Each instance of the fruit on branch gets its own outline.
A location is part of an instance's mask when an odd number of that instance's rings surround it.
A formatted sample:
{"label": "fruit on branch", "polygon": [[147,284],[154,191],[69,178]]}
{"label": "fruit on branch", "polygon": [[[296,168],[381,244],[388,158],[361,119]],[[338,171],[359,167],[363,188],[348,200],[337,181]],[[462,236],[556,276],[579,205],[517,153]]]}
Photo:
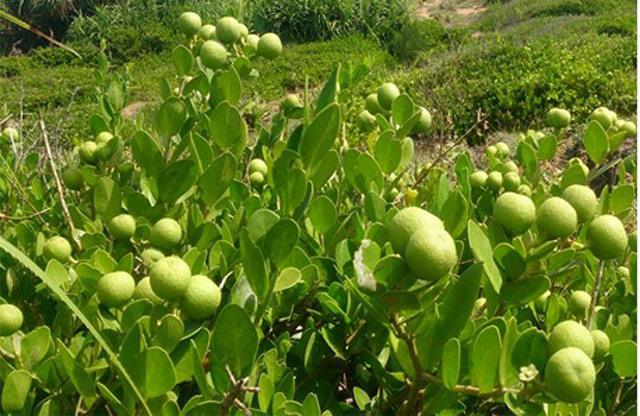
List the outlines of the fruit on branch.
{"label": "fruit on branch", "polygon": [[563,191],[562,196],[575,210],[577,214],[579,223],[583,223],[591,220],[595,216],[598,206],[598,202],[597,197],[592,189],[584,185],[575,184],[569,186]]}
{"label": "fruit on branch", "polygon": [[497,198],[494,204],[493,211],[493,216],[498,222],[510,235],[515,236],[525,233],[531,226],[535,220],[536,212],[534,203],[529,197],[519,194],[511,192],[505,192]]}
{"label": "fruit on branch", "polygon": [[43,252],[44,256],[48,259],[55,259],[63,263],[68,261],[71,257],[72,252],[72,248],[70,244],[64,237],[59,236],[55,236],[48,239],[45,243],[43,247]]}
{"label": "fruit on branch", "polygon": [[552,238],[566,238],[576,231],[578,222],[578,217],[576,212],[572,205],[560,197],[551,197],[542,203],[538,210],[537,217],[537,224],[539,230]]}
{"label": "fruit on branch", "polygon": [[221,293],[219,288],[209,277],[202,275],[195,275],[190,280],[189,285],[181,301],[181,308],[191,319],[204,319],[213,315],[221,302]]}
{"label": "fruit on branch", "polygon": [[136,286],[135,281],[129,273],[122,271],[116,271],[111,273],[106,274],[99,280],[97,288],[97,295],[100,302],[102,304],[108,308],[117,308],[127,303],[132,297]]}
{"label": "fruit on branch", "polygon": [[628,240],[624,226],[618,218],[609,214],[596,217],[590,224],[587,230],[587,246],[594,255],[596,257],[602,260],[609,260],[617,258],[623,255],[628,244]]}
{"label": "fruit on branch", "polygon": [[151,289],[156,295],[165,300],[171,301],[176,300],[182,297],[186,291],[190,282],[191,276],[191,272],[187,262],[176,256],[169,256],[157,261],[151,268],[149,275]]}
{"label": "fruit on branch", "polygon": [[545,380],[548,391],[561,401],[569,403],[576,403],[585,399],[591,392],[595,383],[596,375],[593,363],[589,357],[580,349],[570,347],[560,350],[551,356],[545,368]]}
{"label": "fruit on branch", "polygon": [[418,207],[407,207],[398,212],[394,217],[389,228],[389,239],[395,252],[401,254],[405,253],[407,243],[414,232],[424,228],[435,228],[444,229],[444,225],[440,219],[434,215],[423,209]]}
{"label": "fruit on branch", "polygon": [[23,315],[20,309],[14,305],[10,304],[0,304],[0,336],[8,336],[13,334],[19,330],[23,323]]}
{"label": "fruit on branch", "polygon": [[178,222],[171,218],[163,218],[154,224],[151,230],[150,241],[152,245],[160,249],[169,250],[175,248],[180,242],[182,238],[182,230]]}
{"label": "fruit on branch", "polygon": [[128,240],[135,234],[136,224],[134,217],[128,214],[121,214],[112,218],[107,227],[111,235],[117,240]]}
{"label": "fruit on branch", "polygon": [[589,330],[579,323],[572,320],[565,320],[554,327],[549,336],[548,347],[549,353],[552,354],[564,348],[570,347],[574,347],[581,350],[590,357],[593,357],[595,346]]}

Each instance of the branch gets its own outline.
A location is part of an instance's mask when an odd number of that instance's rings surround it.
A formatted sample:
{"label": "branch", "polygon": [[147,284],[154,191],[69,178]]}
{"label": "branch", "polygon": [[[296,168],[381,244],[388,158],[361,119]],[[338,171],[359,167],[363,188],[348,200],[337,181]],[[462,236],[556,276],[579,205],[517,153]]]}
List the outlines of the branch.
{"label": "branch", "polygon": [[51,150],[45,125],[41,116],[39,122],[42,133],[47,155],[49,160],[52,173],[54,177],[63,214],[71,232],[72,238],[80,250],[82,249],[80,241],[76,238],[74,225],[66,203],[64,197],[64,190],[58,174]]}
{"label": "branch", "polygon": [[[517,393],[521,390],[503,387],[497,387],[493,389],[488,392],[482,393],[479,388],[474,386],[468,385],[459,385],[459,384],[453,387],[452,391],[457,393],[474,396],[481,397],[490,397],[502,395],[502,394],[511,392],[512,393]],[[439,378],[431,374],[424,372],[421,377],[426,381],[439,386],[445,388],[443,381]]]}
{"label": "branch", "polygon": [[42,210],[34,213],[23,216],[11,216],[7,214],[1,213],[0,214],[0,220],[9,221],[21,221],[31,219],[35,217],[39,216],[49,211],[50,209],[51,208],[46,208]]}
{"label": "branch", "polygon": [[605,264],[605,260],[601,260],[599,266],[594,287],[593,289],[589,311],[587,324],[587,328],[591,328],[593,322],[595,307],[597,304],[600,288],[601,283]]}
{"label": "branch", "polygon": [[219,415],[227,415],[231,406],[234,406],[241,410],[245,415],[249,416],[253,413],[244,405],[240,399],[246,391],[258,392],[260,388],[247,386],[249,379],[248,377],[236,380],[228,365],[227,364],[226,369],[232,384],[231,388],[225,393],[219,409]]}

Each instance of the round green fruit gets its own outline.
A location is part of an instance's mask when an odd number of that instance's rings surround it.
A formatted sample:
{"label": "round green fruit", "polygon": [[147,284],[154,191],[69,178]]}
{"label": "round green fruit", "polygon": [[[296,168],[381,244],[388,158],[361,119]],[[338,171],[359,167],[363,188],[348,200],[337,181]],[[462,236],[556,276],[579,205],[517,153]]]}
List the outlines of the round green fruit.
{"label": "round green fruit", "polygon": [[258,172],[254,172],[249,175],[249,180],[252,186],[256,187],[263,184],[264,182],[264,176],[262,173]]}
{"label": "round green fruit", "polygon": [[69,189],[74,190],[78,190],[82,188],[84,184],[84,177],[81,170],[77,168],[71,168],[62,173],[62,179],[65,186]]}
{"label": "round green fruit", "polygon": [[520,185],[521,181],[520,177],[517,173],[513,172],[507,172],[503,177],[503,186],[506,191],[514,192],[517,191],[517,190]]}
{"label": "round green fruit", "polygon": [[517,174],[519,173],[519,169],[516,163],[510,160],[503,163],[502,168],[502,172],[506,174],[507,173],[512,172]]}
{"label": "round green fruit", "polygon": [[391,110],[392,104],[395,99],[401,94],[397,86],[393,83],[389,83],[382,84],[377,90],[377,99],[379,104],[382,109],[387,110]]}
{"label": "round green fruit", "polygon": [[374,115],[385,112],[384,111],[378,101],[378,97],[377,93],[372,93],[367,96],[365,103],[365,109]]}
{"label": "round green fruit", "polygon": [[218,39],[222,42],[226,44],[233,44],[237,42],[242,35],[242,30],[239,23],[235,18],[230,16],[226,16],[218,20],[216,27],[216,35]]}
{"label": "round green fruit", "polygon": [[108,308],[117,308],[127,303],[133,296],[136,286],[135,281],[130,274],[122,271],[116,271],[105,275],[99,280],[97,288],[97,293],[99,301]]}
{"label": "round green fruit", "polygon": [[359,113],[356,120],[356,124],[358,128],[362,131],[367,133],[371,132],[375,129],[377,125],[375,116],[373,115],[367,110],[363,110],[363,111]]}
{"label": "round green fruit", "polygon": [[579,290],[575,290],[571,295],[568,301],[568,307],[570,312],[576,317],[581,319],[585,317],[587,311],[591,303],[591,295],[585,291]]}
{"label": "round green fruit", "polygon": [[151,288],[150,277],[146,276],[137,283],[133,296],[134,299],[146,299],[155,304],[159,304],[163,303],[163,299],[156,295]]}
{"label": "round green fruit", "polygon": [[43,247],[43,252],[44,256],[48,259],[55,259],[61,262],[66,262],[71,258],[72,248],[69,242],[64,238],[60,236],[54,236],[46,241]]}
{"label": "round green fruit", "polygon": [[260,38],[258,35],[254,34],[249,34],[251,35],[248,35],[246,40],[245,47],[246,51],[252,54],[253,54],[257,53],[258,45]]}
{"label": "round green fruit", "polygon": [[115,149],[107,143],[98,143],[96,147],[95,154],[98,160],[106,161],[109,160],[114,154],[115,153]]}
{"label": "round green fruit", "polygon": [[593,339],[595,348],[594,353],[593,359],[596,363],[601,361],[609,353],[610,345],[610,340],[608,336],[604,331],[598,330],[592,330],[591,335]]}
{"label": "round green fruit", "polygon": [[299,97],[295,94],[287,94],[284,99],[282,103],[282,108],[286,110],[292,110],[297,108],[301,108],[303,107],[302,102],[301,102]]}
{"label": "round green fruit", "polygon": [[152,245],[161,249],[169,250],[177,246],[180,242],[182,238],[182,230],[178,222],[170,218],[164,218],[156,222],[151,231],[150,240]]}
{"label": "round green fruit", "polygon": [[510,151],[510,149],[508,145],[504,142],[499,142],[495,145],[497,152],[498,156],[500,156],[505,157],[509,155]]}
{"label": "round green fruit", "polygon": [[251,161],[249,165],[249,173],[251,174],[257,172],[261,173],[264,176],[266,176],[268,172],[268,168],[266,164],[262,159],[256,158],[252,160]]}
{"label": "round green fruit", "polygon": [[550,333],[548,343],[548,350],[551,355],[562,349],[569,347],[574,347],[583,351],[588,357],[592,357],[594,353],[594,343],[589,330],[579,323],[571,320],[566,320],[556,325]]}
{"label": "round green fruit", "polygon": [[503,176],[501,172],[495,171],[493,171],[489,173],[486,183],[486,186],[490,189],[495,192],[499,191],[502,186],[503,182]]}
{"label": "round green fruit", "polygon": [[277,58],[281,54],[282,50],[282,44],[280,38],[274,33],[266,33],[261,36],[258,45],[257,51],[259,55],[267,59],[272,60]]}
{"label": "round green fruit", "polygon": [[497,198],[494,204],[493,211],[493,215],[497,222],[511,235],[516,236],[525,233],[531,226],[535,220],[535,205],[529,197],[519,194],[511,192],[505,192]]}
{"label": "round green fruit", "polygon": [[545,381],[548,391],[560,401],[568,403],[577,403],[585,399],[591,392],[595,384],[596,378],[595,368],[590,358],[582,351],[576,348],[564,348],[551,356],[545,368]]}
{"label": "round green fruit", "polygon": [[18,130],[12,127],[8,127],[3,130],[2,134],[7,140],[11,141],[15,141],[19,139],[19,134]]}
{"label": "round green fruit", "polygon": [[214,40],[209,40],[204,43],[200,49],[200,58],[203,65],[208,68],[213,69],[218,69],[222,67],[226,64],[227,60],[227,51],[225,47],[220,43]]}
{"label": "round green fruit", "polygon": [[205,41],[210,40],[215,40],[217,39],[216,32],[216,28],[214,25],[208,24],[207,25],[203,25],[198,31],[198,35],[201,39]]}
{"label": "round green fruit", "polygon": [[95,151],[96,153],[97,144],[93,141],[86,141],[79,146],[79,155],[82,160],[86,163],[92,163],[96,161],[96,156]]}
{"label": "round green fruit", "polygon": [[249,32],[248,28],[245,24],[241,23],[239,23],[241,38],[245,39],[249,36]]}
{"label": "round green fruit", "polygon": [[184,12],[179,16],[178,21],[178,29],[186,35],[190,37],[196,34],[200,29],[202,24],[201,19],[199,15],[193,12]]}
{"label": "round green fruit", "polygon": [[146,248],[140,255],[140,256],[147,267],[149,267],[166,256],[160,251],[156,249],[152,248]]}
{"label": "round green fruit", "polygon": [[392,246],[395,252],[401,254],[405,253],[407,243],[413,233],[423,228],[433,229],[435,228],[444,229],[444,225],[440,219],[434,215],[423,209],[418,207],[407,207],[398,212],[394,217],[389,228],[389,238]]}
{"label": "round green fruit", "polygon": [[485,153],[486,151],[487,156],[496,156],[498,152],[498,151],[495,145],[491,145],[487,147]]}
{"label": "round green fruit", "polygon": [[584,185],[574,184],[565,189],[562,194],[562,198],[568,202],[575,210],[577,214],[579,223],[583,223],[591,220],[595,216],[598,206],[598,202],[597,197],[593,190],[587,186]]}
{"label": "round green fruit", "polygon": [[602,215],[594,219],[590,224],[587,230],[587,246],[594,255],[596,257],[603,260],[609,260],[617,258],[623,255],[628,244],[628,239],[622,222],[616,217],[612,215]]}
{"label": "round green fruit", "polygon": [[608,130],[614,123],[614,119],[613,115],[611,111],[604,107],[600,107],[592,112],[590,119],[598,122],[604,129],[604,130]]}
{"label": "round green fruit", "polygon": [[519,186],[517,190],[517,193],[530,197],[532,195],[532,191],[530,187],[528,185],[524,184],[523,184]]}
{"label": "round green fruit", "polygon": [[619,266],[616,270],[619,275],[626,279],[629,279],[630,277],[630,272],[628,268],[624,266]]}
{"label": "round green fruit", "polygon": [[431,113],[423,107],[418,107],[418,111],[420,112],[420,117],[412,129],[412,133],[417,134],[422,134],[427,132],[431,128],[432,122]]}
{"label": "round green fruit", "polygon": [[556,129],[561,129],[567,127],[570,123],[571,119],[571,115],[567,110],[556,108],[552,108],[547,114],[547,121],[550,126]]}
{"label": "round green fruit", "polygon": [[191,272],[187,263],[180,258],[175,256],[170,256],[157,261],[152,267],[149,275],[151,288],[154,293],[161,298],[168,301],[176,300],[183,296],[186,291],[191,279]]}
{"label": "round green fruit", "polygon": [[480,170],[473,173],[469,176],[469,181],[472,188],[481,188],[485,186],[488,176],[486,172],[484,171]]}
{"label": "round green fruit", "polygon": [[221,300],[221,292],[217,285],[207,276],[197,275],[191,278],[189,285],[181,301],[181,308],[191,319],[204,319],[212,316],[220,304]]}
{"label": "round green fruit", "polygon": [[637,129],[636,124],[630,121],[625,121],[627,122],[624,122],[621,128],[621,130],[625,132],[625,137],[630,138],[628,137],[633,137],[637,134]]}
{"label": "round green fruit", "polygon": [[457,256],[455,243],[452,237],[444,229],[437,227],[423,227],[413,232],[406,245],[405,258],[409,268],[414,275],[421,279],[432,281],[437,280],[449,274],[457,262]]}
{"label": "round green fruit", "polygon": [[537,221],[538,229],[552,238],[565,238],[576,231],[578,223],[578,217],[575,209],[566,201],[559,197],[551,197],[542,203],[538,210],[537,217]]}
{"label": "round green fruit", "polygon": [[111,133],[107,131],[104,131],[99,133],[96,137],[95,142],[98,144],[104,143],[105,144],[109,142],[114,137]]}
{"label": "round green fruit", "polygon": [[19,308],[11,304],[2,304],[0,307],[0,336],[8,336],[13,334],[19,330],[23,323],[23,314]]}
{"label": "round green fruit", "polygon": [[112,236],[117,240],[127,240],[131,238],[135,233],[136,227],[136,222],[133,216],[126,214],[121,214],[112,218],[107,227]]}

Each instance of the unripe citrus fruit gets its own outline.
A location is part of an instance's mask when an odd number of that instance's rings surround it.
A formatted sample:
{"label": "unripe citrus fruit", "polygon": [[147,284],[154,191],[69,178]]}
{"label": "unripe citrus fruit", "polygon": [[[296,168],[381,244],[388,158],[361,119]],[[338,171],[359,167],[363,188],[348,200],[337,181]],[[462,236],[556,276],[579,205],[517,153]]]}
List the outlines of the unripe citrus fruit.
{"label": "unripe citrus fruit", "polygon": [[171,249],[178,245],[182,237],[182,230],[178,222],[170,218],[164,218],[155,223],[155,224],[152,228],[150,238],[151,244],[159,248],[167,250]]}
{"label": "unripe citrus fruit", "polygon": [[591,301],[591,295],[585,291],[579,290],[575,290],[571,295],[568,301],[568,307],[570,311],[575,317],[580,318],[584,318],[587,311],[590,305]]}
{"label": "unripe citrus fruit", "polygon": [[62,175],[62,179],[64,184],[68,189],[75,190],[81,189],[84,183],[84,177],[81,170],[76,168],[70,168],[65,171]]}
{"label": "unripe citrus fruit", "polygon": [[208,24],[207,25],[203,25],[198,31],[198,35],[201,39],[205,41],[210,40],[215,40],[217,39],[216,34],[216,28],[214,25]]}
{"label": "unripe citrus fruit", "polygon": [[489,173],[486,183],[486,186],[490,189],[494,191],[498,191],[502,186],[503,182],[503,176],[501,172],[495,171],[493,171]]}
{"label": "unripe citrus fruit", "polygon": [[568,186],[563,192],[562,196],[575,210],[577,214],[579,223],[583,223],[592,219],[597,211],[598,205],[597,197],[591,188],[587,186],[576,184]]}
{"label": "unripe citrus fruit", "polygon": [[151,288],[150,277],[146,276],[137,283],[133,296],[134,299],[146,299],[150,301],[154,304],[161,304],[163,301],[163,299],[156,295]]}
{"label": "unripe citrus fruit", "polygon": [[572,234],[577,229],[578,219],[576,211],[568,202],[561,198],[557,197],[551,197],[542,203],[538,210],[537,217],[537,224],[540,231],[543,231],[552,238],[565,238]]}
{"label": "unripe citrus fruit", "polygon": [[180,258],[175,256],[170,256],[157,261],[152,267],[149,274],[152,291],[163,299],[170,301],[178,299],[183,296],[186,291],[190,281],[191,276],[191,272],[187,263]]}
{"label": "unripe citrus fruit", "polygon": [[257,51],[258,45],[260,38],[257,34],[251,34],[247,36],[245,47],[247,51],[253,54],[258,52]]}
{"label": "unripe citrus fruit", "polygon": [[628,137],[632,137],[636,135],[637,131],[636,124],[630,121],[625,121],[627,122],[624,122],[621,128],[621,130],[625,132],[625,136]]}
{"label": "unripe citrus fruit", "polygon": [[630,277],[630,273],[628,268],[624,266],[619,266],[616,270],[620,276],[627,279]]}
{"label": "unripe citrus fruit", "polygon": [[279,37],[274,33],[266,33],[261,36],[258,45],[258,55],[270,60],[277,58],[282,52],[282,44]]}
{"label": "unripe citrus fruit", "polygon": [[128,214],[121,214],[112,218],[107,227],[112,236],[117,240],[126,240],[131,238],[135,234],[136,224],[135,218]]}
{"label": "unripe citrus fruit", "polygon": [[498,155],[504,157],[509,155],[510,151],[509,146],[504,142],[499,142],[495,145],[497,152]]}
{"label": "unripe citrus fruit", "polygon": [[486,172],[481,170],[480,170],[473,173],[469,176],[469,181],[472,188],[480,188],[485,186],[488,176]]}
{"label": "unripe citrus fruit", "polygon": [[524,195],[530,197],[532,193],[531,189],[528,185],[524,184],[523,184],[518,187],[517,192],[522,195]]}
{"label": "unripe citrus fruit", "polygon": [[520,185],[521,180],[519,175],[517,173],[513,172],[507,172],[503,177],[503,185],[505,190],[508,191],[515,192],[518,188]]}
{"label": "unripe citrus fruit", "polygon": [[208,68],[213,69],[217,69],[225,65],[227,58],[227,51],[225,47],[220,43],[213,40],[209,40],[204,43],[200,49],[200,58],[203,65]]}
{"label": "unripe citrus fruit", "polygon": [[548,391],[556,397],[559,401],[570,403],[576,403],[585,399],[591,392],[595,384],[596,377],[594,365],[589,357],[582,350],[575,348],[564,348],[551,356],[545,368],[545,381]]}
{"label": "unripe citrus fruit", "polygon": [[570,114],[567,110],[556,108],[552,108],[547,114],[547,121],[550,126],[557,129],[561,129],[566,127],[569,125],[571,118]]}
{"label": "unripe citrus fruit", "polygon": [[80,145],[79,150],[79,155],[82,160],[87,163],[91,163],[95,162],[96,158],[95,152],[98,145],[93,141],[86,141]]}
{"label": "unripe citrus fruit", "polygon": [[109,160],[114,154],[115,149],[107,143],[98,143],[96,147],[95,154],[97,158],[98,159],[104,161]]}
{"label": "unripe citrus fruit", "polygon": [[531,226],[535,220],[535,205],[531,199],[526,196],[511,192],[505,192],[496,199],[493,209],[493,216],[509,234],[515,236],[525,233]]}
{"label": "unripe citrus fruit", "polygon": [[487,147],[485,153],[486,151],[487,156],[496,156],[498,151],[496,147],[497,146],[491,145]]}
{"label": "unripe citrus fruit", "polygon": [[15,140],[19,139],[19,134],[18,130],[12,127],[8,127],[4,129],[2,133],[3,135],[6,139],[11,141],[11,140],[15,141]]}
{"label": "unripe citrus fruit", "polygon": [[593,358],[594,362],[599,362],[609,353],[610,345],[610,340],[608,336],[604,331],[598,330],[592,330],[591,335],[593,339],[595,348]]}
{"label": "unripe citrus fruit", "polygon": [[60,236],[54,236],[46,241],[43,247],[43,252],[44,256],[48,259],[55,259],[61,262],[65,262],[69,260],[72,252],[72,248],[69,242],[64,238]]}
{"label": "unripe citrus fruit", "polygon": [[184,34],[188,36],[192,36],[196,34],[201,27],[202,23],[199,15],[193,12],[184,12],[179,16],[178,21],[178,27]]}
{"label": "unripe citrus fruit", "polygon": [[406,245],[405,256],[408,266],[412,273],[421,279],[433,281],[445,276],[451,271],[457,262],[457,256],[455,243],[452,237],[443,228],[435,227],[423,227],[413,232]]}
{"label": "unripe citrus fruit", "polygon": [[616,217],[612,215],[602,215],[594,219],[589,226],[587,233],[587,243],[588,247],[594,255],[596,257],[603,260],[608,260],[617,258],[623,255],[628,243],[628,239],[622,222]]}
{"label": "unripe citrus fruit", "polygon": [[634,231],[628,235],[628,245],[630,249],[634,252],[637,252],[637,233],[638,232]]}
{"label": "unripe citrus fruit", "polygon": [[510,160],[505,162],[502,166],[502,170],[504,174],[511,172],[518,174],[520,172],[516,163]]}
{"label": "unripe citrus fruit", "polygon": [[418,195],[418,191],[412,188],[408,188],[405,192],[405,195],[408,201],[410,202],[414,201],[417,197]]}
{"label": "unripe citrus fruit", "polygon": [[282,103],[282,107],[287,110],[289,110],[297,108],[301,108],[303,107],[302,102],[301,102],[299,97],[295,94],[287,94],[285,98]]}
{"label": "unripe citrus fruit", "polygon": [[556,325],[550,333],[548,343],[548,349],[550,354],[553,354],[562,349],[569,347],[574,347],[583,351],[588,357],[592,357],[594,352],[594,343],[589,330],[579,323],[571,320],[566,320]]}
{"label": "unripe citrus fruit", "polygon": [[419,134],[426,133],[430,128],[432,124],[432,120],[431,115],[428,110],[423,107],[418,107],[418,111],[420,112],[420,117],[412,129],[412,133]]}
{"label": "unripe citrus fruit", "polygon": [[104,143],[108,143],[112,138],[113,140],[113,135],[109,132],[108,131],[104,131],[99,133],[96,137],[95,141],[97,144]]}
{"label": "unripe citrus fruit", "polygon": [[250,183],[254,186],[256,186],[260,185],[264,183],[264,176],[262,173],[258,172],[254,172],[249,175],[249,179]]}
{"label": "unripe citrus fruit", "polygon": [[220,304],[221,298],[221,293],[218,287],[209,277],[201,275],[196,275],[191,278],[188,288],[181,301],[181,308],[191,319],[204,319],[212,316]]}
{"label": "unripe citrus fruit", "polygon": [[222,42],[226,44],[233,44],[239,40],[242,34],[240,24],[235,18],[230,16],[226,16],[218,20],[216,27],[216,35],[218,39]]}
{"label": "unripe citrus fruit", "polygon": [[407,243],[413,233],[422,228],[427,228],[431,229],[435,228],[444,229],[444,225],[439,218],[425,210],[418,207],[407,207],[398,212],[394,217],[389,228],[389,239],[395,252],[401,254],[405,252]]}
{"label": "unripe citrus fruit", "polygon": [[247,38],[249,34],[249,31],[246,25],[242,23],[239,23],[241,38]]}
{"label": "unripe citrus fruit", "polygon": [[249,173],[259,172],[260,173],[264,176],[266,176],[268,172],[268,168],[266,164],[262,159],[256,158],[252,160],[251,161],[249,165]]}
{"label": "unripe citrus fruit", "polygon": [[614,122],[613,116],[608,109],[604,107],[600,107],[592,112],[589,119],[597,121],[606,131],[610,128]]}
{"label": "unripe citrus fruit", "polygon": [[135,290],[136,285],[134,279],[130,274],[123,271],[116,271],[105,275],[98,281],[97,292],[98,298],[102,304],[109,308],[116,308],[122,306],[130,300]]}
{"label": "unripe citrus fruit", "polygon": [[11,304],[2,304],[0,307],[0,336],[7,336],[11,335],[20,329],[23,323],[23,314],[19,308]]}
{"label": "unripe citrus fruit", "polygon": [[393,83],[389,83],[382,84],[377,90],[377,97],[378,103],[382,109],[387,110],[391,110],[392,104],[395,99],[401,94],[397,86]]}
{"label": "unripe citrus fruit", "polygon": [[156,249],[152,248],[146,248],[140,255],[143,261],[147,267],[151,266],[161,259],[166,256],[160,251]]}
{"label": "unripe citrus fruit", "polygon": [[377,93],[372,93],[367,96],[365,103],[365,109],[374,115],[379,113],[383,113],[384,111],[380,106],[378,99]]}
{"label": "unripe citrus fruit", "polygon": [[369,132],[373,131],[376,127],[376,119],[368,110],[364,110],[359,113],[356,120],[356,124],[358,128],[364,132]]}

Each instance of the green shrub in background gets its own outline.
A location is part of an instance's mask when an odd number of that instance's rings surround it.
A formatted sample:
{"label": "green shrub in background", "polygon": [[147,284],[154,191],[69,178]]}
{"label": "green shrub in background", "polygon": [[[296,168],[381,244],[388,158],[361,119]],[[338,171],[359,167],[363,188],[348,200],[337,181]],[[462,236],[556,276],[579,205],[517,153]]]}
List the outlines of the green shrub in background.
{"label": "green shrub in background", "polygon": [[403,60],[411,60],[417,57],[418,54],[427,52],[433,49],[444,50],[462,43],[469,34],[468,30],[464,28],[446,28],[440,21],[433,19],[413,19],[406,22],[390,41],[389,48],[393,55]]}

